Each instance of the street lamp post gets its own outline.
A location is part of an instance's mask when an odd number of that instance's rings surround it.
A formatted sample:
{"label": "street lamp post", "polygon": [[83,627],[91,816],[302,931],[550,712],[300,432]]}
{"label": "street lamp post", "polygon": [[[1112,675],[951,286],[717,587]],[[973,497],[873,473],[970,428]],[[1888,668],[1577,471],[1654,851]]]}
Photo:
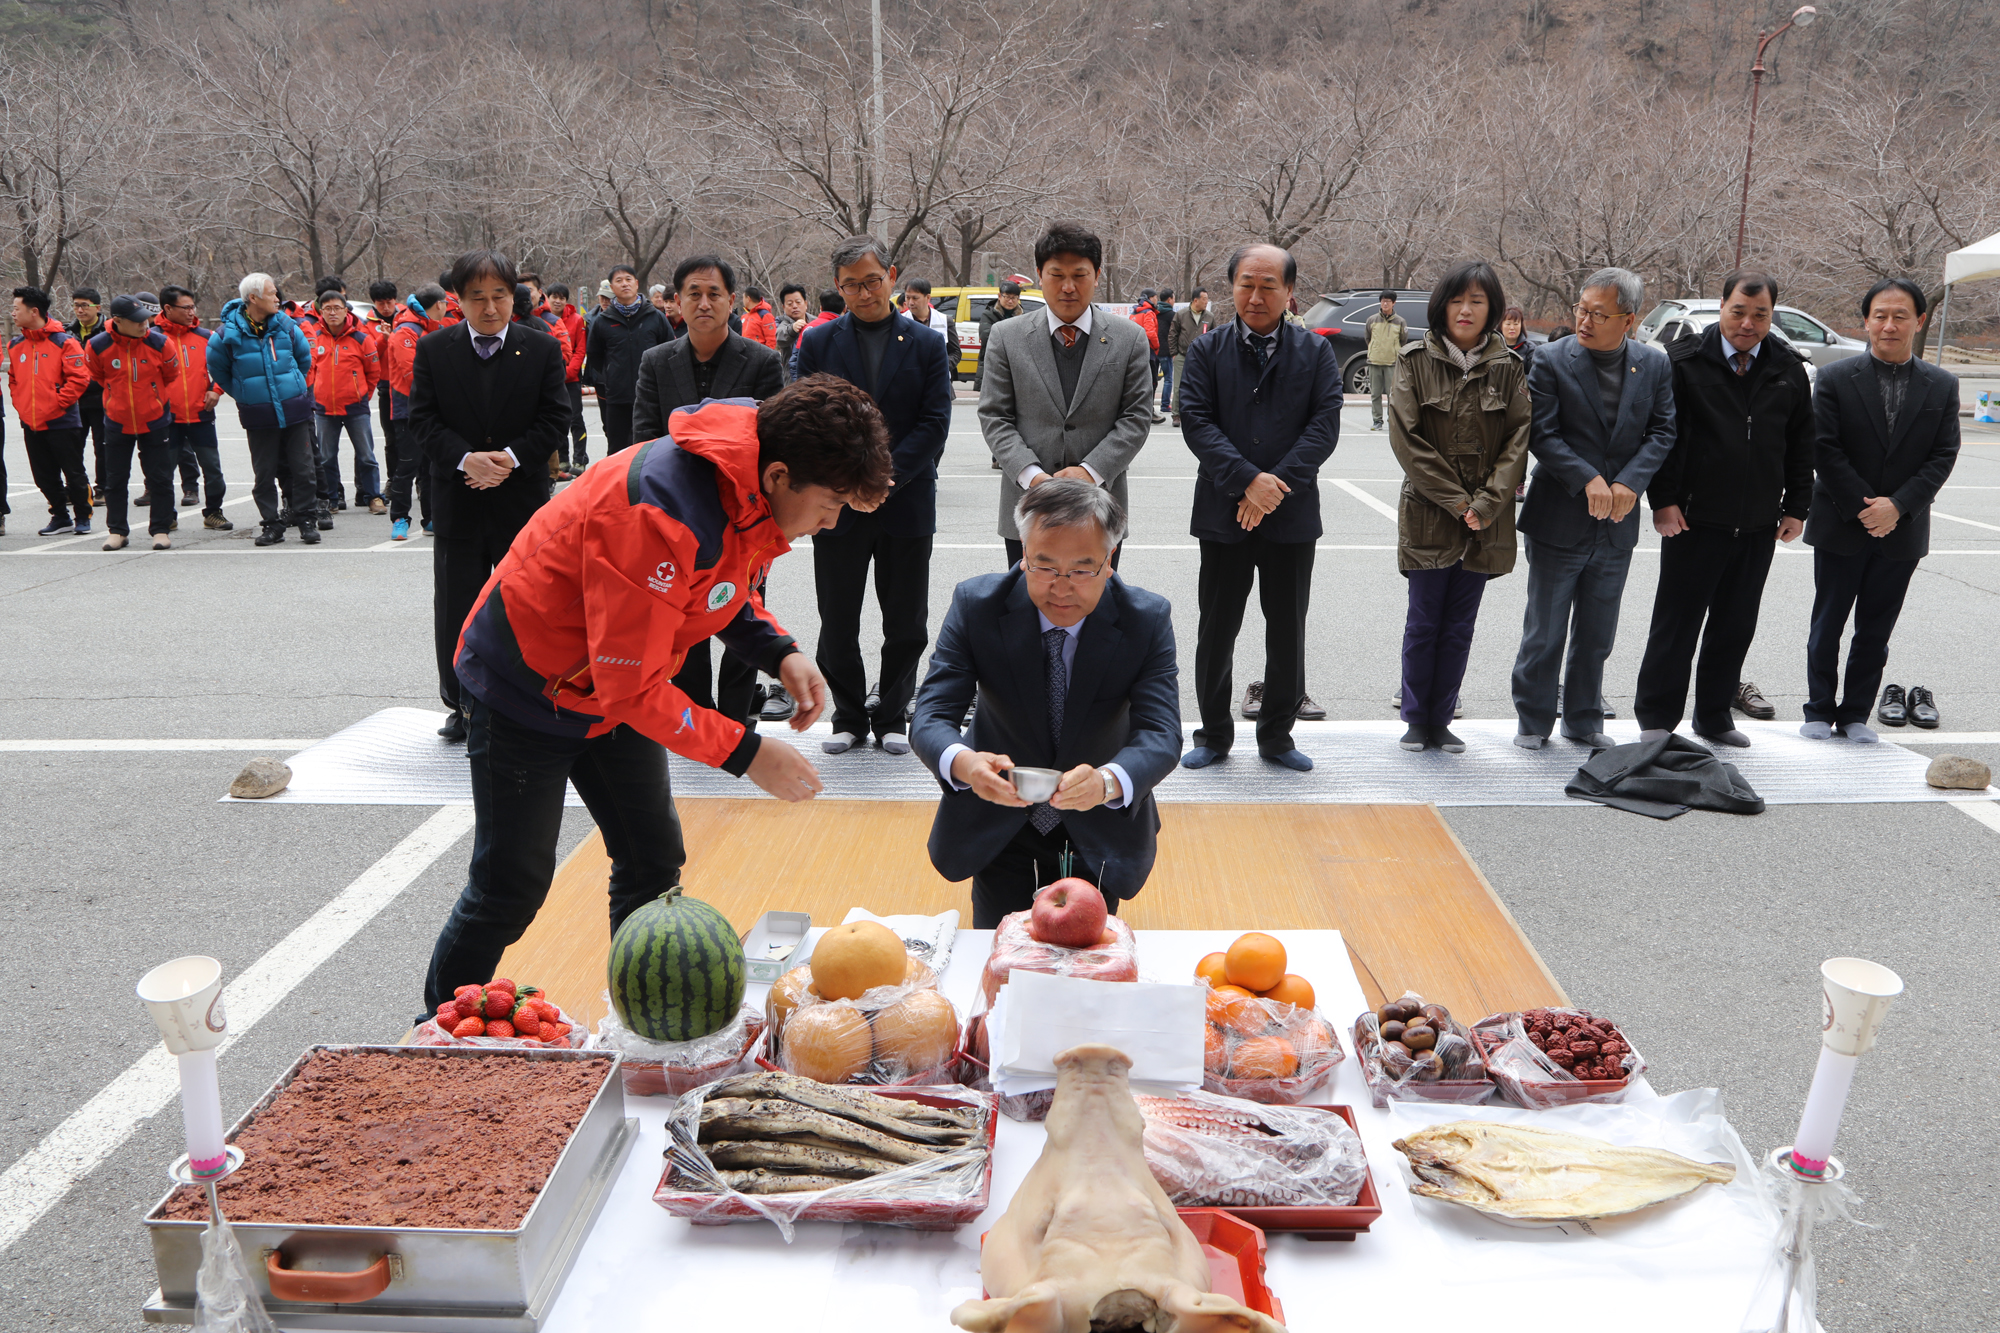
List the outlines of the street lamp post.
{"label": "street lamp post", "polygon": [[1809,26],[1817,18],[1817,11],[1812,5],[1804,5],[1795,10],[1786,23],[1774,32],[1760,32],[1752,70],[1753,84],[1738,230],[1733,268],[1741,268],[1747,220],[1747,203],[1761,80],[1765,72],[1764,56],[1767,47],[1791,28]]}

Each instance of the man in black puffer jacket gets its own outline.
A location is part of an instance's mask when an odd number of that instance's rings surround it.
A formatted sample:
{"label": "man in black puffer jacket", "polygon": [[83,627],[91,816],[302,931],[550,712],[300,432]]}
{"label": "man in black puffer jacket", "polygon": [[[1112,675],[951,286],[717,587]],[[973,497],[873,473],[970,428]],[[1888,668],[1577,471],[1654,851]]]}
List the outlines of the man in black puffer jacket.
{"label": "man in black puffer jacket", "polygon": [[1814,422],[1811,387],[1801,356],[1780,338],[1769,336],[1777,284],[1762,272],[1736,272],[1725,279],[1719,321],[1702,332],[1685,334],[1669,346],[1678,433],[1676,445],[1646,491],[1656,530],[1665,538],[1650,632],[1638,679],[1635,711],[1645,739],[1674,730],[1683,716],[1698,639],[1701,659],[1694,675],[1693,731],[1706,739],[1737,747],[1751,742],[1733,723],[1731,708],[1755,629],[1762,594],[1777,541],[1792,542],[1803,530],[1813,487]]}
{"label": "man in black puffer jacket", "polygon": [[609,270],[613,304],[604,307],[590,323],[586,341],[586,379],[595,387],[607,453],[615,453],[634,444],[632,422],[641,357],[652,347],[673,341],[675,336],[665,316],[644,298],[635,269],[622,263]]}

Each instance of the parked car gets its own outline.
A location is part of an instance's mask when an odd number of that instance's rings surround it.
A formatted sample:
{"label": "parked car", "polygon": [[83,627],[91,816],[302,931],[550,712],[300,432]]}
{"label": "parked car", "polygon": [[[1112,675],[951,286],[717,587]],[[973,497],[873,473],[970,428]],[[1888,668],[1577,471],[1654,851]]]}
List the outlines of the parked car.
{"label": "parked car", "polygon": [[[1365,325],[1368,318],[1378,312],[1382,288],[1366,288],[1323,294],[1302,316],[1306,328],[1332,340],[1345,393],[1365,393],[1368,389]],[[1427,331],[1428,290],[1397,290],[1396,312],[1405,321],[1411,339],[1421,338]]]}
{"label": "parked car", "polygon": [[[1841,335],[1820,321],[1798,309],[1780,305],[1773,312],[1774,331],[1816,367],[1825,366],[1866,351],[1867,343]],[[1684,332],[1704,330],[1719,317],[1720,301],[1674,297],[1660,302],[1649,312],[1633,335],[1639,340],[1663,346]]]}
{"label": "parked car", "polygon": [[[953,373],[956,378],[971,378],[977,373],[981,348],[979,317],[998,299],[999,292],[996,286],[976,287],[938,287],[932,291],[932,303],[954,320],[959,338],[960,360]],[[1046,303],[1039,290],[1024,285],[1020,303],[1024,312],[1038,311],[1045,308]]]}

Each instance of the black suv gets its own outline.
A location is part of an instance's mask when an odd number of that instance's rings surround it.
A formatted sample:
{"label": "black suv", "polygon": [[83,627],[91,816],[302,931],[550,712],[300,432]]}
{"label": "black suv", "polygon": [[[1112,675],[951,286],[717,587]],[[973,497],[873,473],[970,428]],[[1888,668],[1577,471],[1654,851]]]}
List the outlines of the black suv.
{"label": "black suv", "polygon": [[[1303,315],[1305,327],[1332,340],[1337,363],[1341,366],[1343,390],[1348,394],[1368,392],[1365,326],[1367,319],[1378,311],[1382,288],[1367,288],[1324,294]],[[1405,322],[1411,339],[1421,338],[1427,331],[1428,290],[1396,290],[1396,312]]]}

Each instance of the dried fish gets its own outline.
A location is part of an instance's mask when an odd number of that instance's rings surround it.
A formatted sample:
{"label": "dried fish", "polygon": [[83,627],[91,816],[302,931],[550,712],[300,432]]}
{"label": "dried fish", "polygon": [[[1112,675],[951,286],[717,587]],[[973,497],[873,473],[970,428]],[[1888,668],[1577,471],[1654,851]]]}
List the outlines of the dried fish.
{"label": "dried fish", "polygon": [[1460,1121],[1435,1126],[1394,1142],[1421,1182],[1412,1187],[1415,1193],[1456,1203],[1497,1216],[1544,1221],[1591,1219],[1626,1214],[1685,1195],[1707,1183],[1727,1184],[1736,1176],[1733,1165],[1699,1163],[1656,1148],[1622,1148],[1588,1137],[1527,1126],[1479,1121]]}
{"label": "dried fish", "polygon": [[939,1108],[815,1081],[780,1071],[768,1071],[725,1080],[710,1090],[710,1098],[755,1100],[775,1097],[917,1141],[943,1144],[961,1142],[981,1126],[975,1109]]}
{"label": "dried fish", "polygon": [[827,1176],[804,1174],[794,1175],[779,1171],[758,1169],[739,1171],[729,1170],[718,1172],[719,1176],[733,1189],[743,1194],[764,1195],[825,1190],[853,1183],[849,1180]]}
{"label": "dried fish", "polygon": [[754,1141],[721,1141],[707,1146],[706,1153],[710,1162],[718,1168],[765,1168],[830,1176],[863,1177],[893,1169],[899,1164],[886,1158],[802,1143]]}
{"label": "dried fish", "polygon": [[780,1139],[806,1136],[863,1150],[902,1163],[924,1161],[938,1155],[943,1149],[920,1145],[793,1102],[775,1099],[751,1100],[710,1097],[701,1107],[699,1142],[733,1139]]}

